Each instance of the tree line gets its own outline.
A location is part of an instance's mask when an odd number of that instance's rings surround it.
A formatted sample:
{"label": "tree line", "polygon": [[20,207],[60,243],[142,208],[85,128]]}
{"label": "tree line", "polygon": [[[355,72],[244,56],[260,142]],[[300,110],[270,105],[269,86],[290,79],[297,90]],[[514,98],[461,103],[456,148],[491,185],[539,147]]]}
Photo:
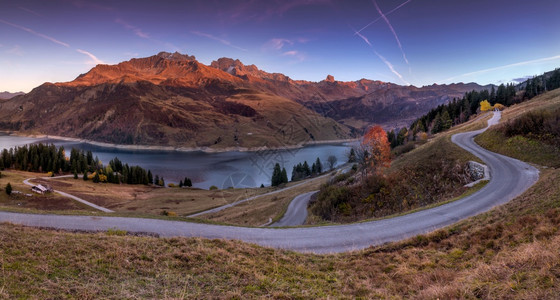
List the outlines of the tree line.
{"label": "tree line", "polygon": [[[37,145],[28,145],[7,149],[3,149],[0,158],[0,169],[9,168],[25,171],[38,172],[49,172],[58,173],[70,171],[70,164],[66,159],[64,147],[57,148],[53,145],[35,144]],[[87,160],[84,154],[83,160]]]}
{"label": "tree line", "polygon": [[309,165],[307,161],[304,161],[304,163],[298,163],[297,165],[293,166],[293,168],[291,176],[291,181],[295,181],[307,178],[316,175],[321,174],[323,171],[323,166],[319,157],[317,157],[315,162],[313,163],[311,167]]}
{"label": "tree line", "polygon": [[78,173],[83,173],[83,179],[95,182],[105,182],[117,184],[123,183],[128,184],[151,184],[155,183],[153,179],[151,171],[138,166],[131,166],[124,164],[117,158],[111,160],[107,166],[104,166],[100,160],[96,157],[94,159],[92,151],[85,151],[72,148],[69,158],[66,157],[64,146],[57,147],[53,144],[47,145],[41,143],[21,146],[8,149],[3,149],[0,155],[0,170],[6,168],[24,171],[44,173],[49,172],[55,174],[74,173],[74,178],[78,178]]}
{"label": "tree line", "polygon": [[[311,166],[309,164],[307,161],[301,162],[293,166],[291,177],[290,181],[297,181],[323,173],[324,169],[323,164],[318,156]],[[271,186],[278,186],[282,184],[288,183],[288,177],[285,168],[281,168],[280,164],[276,163],[273,169],[271,180]],[[330,155],[327,160],[327,167],[332,170],[337,163],[337,159],[335,155]]]}
{"label": "tree line", "polygon": [[[508,106],[528,100],[547,91],[560,88],[560,69],[556,69],[550,73],[532,77],[516,86],[512,83],[504,84],[499,85],[496,90],[493,85],[491,90],[473,91],[465,93],[462,99],[454,99],[450,102],[439,106],[433,109],[413,122],[410,127],[414,139],[419,132],[428,132],[434,134],[448,129],[453,126],[468,121],[470,116],[477,113],[481,102],[487,100],[492,106],[498,104]],[[404,144],[406,140],[404,133],[407,133],[406,127],[397,132],[392,131],[387,134],[392,147]]]}

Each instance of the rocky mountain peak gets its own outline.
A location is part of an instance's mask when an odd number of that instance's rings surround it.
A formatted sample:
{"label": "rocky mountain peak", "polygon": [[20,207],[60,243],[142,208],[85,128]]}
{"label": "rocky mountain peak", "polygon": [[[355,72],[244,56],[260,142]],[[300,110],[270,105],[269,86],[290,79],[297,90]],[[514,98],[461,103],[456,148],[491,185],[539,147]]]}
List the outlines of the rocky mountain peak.
{"label": "rocky mountain peak", "polygon": [[157,54],[157,56],[168,60],[177,61],[192,61],[196,60],[195,56],[190,56],[186,54],[182,54],[178,52],[171,53],[167,52],[161,52]]}

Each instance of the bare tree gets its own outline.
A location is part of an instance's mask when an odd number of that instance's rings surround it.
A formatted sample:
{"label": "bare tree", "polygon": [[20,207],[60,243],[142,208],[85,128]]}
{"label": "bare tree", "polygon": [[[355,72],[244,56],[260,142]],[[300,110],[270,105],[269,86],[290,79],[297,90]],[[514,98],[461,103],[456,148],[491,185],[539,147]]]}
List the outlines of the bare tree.
{"label": "bare tree", "polygon": [[332,170],[336,164],[337,163],[337,159],[336,156],[332,155],[330,155],[327,159],[328,164],[330,169]]}

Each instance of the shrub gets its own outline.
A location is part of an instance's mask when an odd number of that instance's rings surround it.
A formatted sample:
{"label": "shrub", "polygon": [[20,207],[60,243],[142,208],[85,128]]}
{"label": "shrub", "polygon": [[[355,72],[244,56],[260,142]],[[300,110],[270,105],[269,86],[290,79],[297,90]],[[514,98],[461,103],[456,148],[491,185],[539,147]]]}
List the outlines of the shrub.
{"label": "shrub", "polygon": [[176,217],[177,215],[177,213],[176,212],[163,210],[161,214],[164,216]]}
{"label": "shrub", "polygon": [[216,190],[219,188],[213,185],[209,187],[209,190]]}
{"label": "shrub", "polygon": [[408,152],[412,151],[415,147],[414,143],[410,142],[406,143],[406,144],[395,147],[392,151],[393,156],[395,156],[396,157]]}
{"label": "shrub", "polygon": [[115,228],[109,228],[106,233],[107,233],[107,235],[120,236],[124,236],[128,233],[127,232],[126,230],[122,230]]}
{"label": "shrub", "polygon": [[12,187],[10,183],[7,183],[6,188],[5,186],[5,191],[7,195],[11,195],[12,191]]}
{"label": "shrub", "polygon": [[500,126],[499,129],[506,137],[511,137],[519,135],[539,140],[546,143],[560,147],[560,109],[553,111],[542,111],[530,112],[523,115]]}

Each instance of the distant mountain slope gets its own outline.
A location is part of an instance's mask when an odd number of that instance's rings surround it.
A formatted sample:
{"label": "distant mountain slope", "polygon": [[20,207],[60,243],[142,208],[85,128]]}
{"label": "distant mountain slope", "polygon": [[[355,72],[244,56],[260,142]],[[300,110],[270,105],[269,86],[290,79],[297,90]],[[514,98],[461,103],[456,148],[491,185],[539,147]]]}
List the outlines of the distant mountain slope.
{"label": "distant mountain slope", "polygon": [[324,81],[316,82],[293,80],[282,74],[264,72],[253,65],[245,66],[240,61],[227,58],[222,58],[216,61],[212,62],[211,66],[217,68],[241,79],[260,89],[294,100],[321,114],[358,129],[363,129],[372,124],[381,124],[387,127],[397,127],[409,125],[415,119],[437,106],[455,98],[461,98],[466,92],[474,90],[490,89],[492,86],[481,86],[475,83],[425,86],[420,88],[412,86],[403,86],[386,82],[364,79],[348,82],[336,81],[334,77],[329,74]]}
{"label": "distant mountain slope", "polygon": [[350,130],[331,119],[323,117],[294,101],[253,88],[241,79],[222,71],[199,63],[190,57],[163,53],[149,58],[131,60],[114,66],[100,65],[71,82],[53,84],[46,83],[34,89],[28,94],[3,102],[0,114],[0,129],[80,138],[109,143],[221,149],[236,147],[248,148],[265,146],[272,147],[290,146],[313,141],[346,139],[350,137]]}
{"label": "distant mountain slope", "polygon": [[26,94],[22,92],[11,93],[6,91],[4,92],[0,92],[0,99],[8,99],[12,98],[16,96]]}
{"label": "distant mountain slope", "polygon": [[345,123],[358,131],[375,122],[389,126],[402,126],[436,106],[481,86],[474,84],[434,85],[420,88],[364,79],[350,82],[337,81],[331,76],[320,82],[294,80],[282,74],[265,72],[252,65],[246,66],[238,60],[222,58],[207,65],[198,62],[194,56],[163,52],[150,57],[134,59],[114,65],[99,65],[70,82],[43,84],[27,94],[3,101],[0,113],[0,130],[12,130],[24,133],[35,133],[64,136],[118,144],[149,145],[223,149],[233,147],[249,148],[263,146],[275,147],[290,146],[312,141],[337,140],[351,137],[353,131]]}

